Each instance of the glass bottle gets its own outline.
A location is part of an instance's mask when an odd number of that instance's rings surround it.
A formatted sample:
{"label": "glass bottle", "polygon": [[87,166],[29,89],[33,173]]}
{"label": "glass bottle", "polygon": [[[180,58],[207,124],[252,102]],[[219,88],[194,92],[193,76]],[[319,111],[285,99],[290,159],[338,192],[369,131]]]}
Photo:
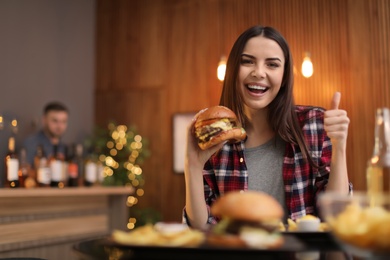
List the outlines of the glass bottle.
{"label": "glass bottle", "polygon": [[83,181],[85,169],[84,149],[84,148],[82,144],[77,144],[76,146],[76,150],[75,155],[76,153],[76,159],[75,159],[78,166],[78,186],[82,186],[84,185]]}
{"label": "glass bottle", "polygon": [[69,155],[68,162],[68,176],[69,174],[68,182],[68,186],[73,187],[82,186],[82,184],[80,180],[82,178],[83,174],[84,165],[83,156],[83,148],[82,144],[75,144],[77,145],[72,145],[71,151]]}
{"label": "glass bottle", "polygon": [[91,151],[90,150],[85,161],[84,183],[84,186],[88,186],[87,187],[96,185],[97,180],[97,171],[98,171],[97,167],[96,158],[95,154]]}
{"label": "glass bottle", "polygon": [[390,110],[387,108],[378,108],[376,112],[375,125],[375,138],[373,154],[370,160],[369,160],[366,174],[367,182],[367,190],[369,194],[376,194],[381,193],[385,191],[389,191],[390,179],[389,181],[390,175]]}
{"label": "glass bottle", "polygon": [[7,181],[5,185],[6,187],[15,188],[20,187],[19,174],[18,175],[19,169],[19,159],[15,151],[15,139],[14,137],[10,137],[8,141],[8,152],[5,158],[6,173],[6,177]]}
{"label": "glass bottle", "polygon": [[34,166],[36,173],[36,177],[38,184],[39,187],[50,187],[51,177],[51,172],[48,164],[48,160],[46,156],[42,145],[38,145],[34,159]]}
{"label": "glass bottle", "polygon": [[49,162],[51,174],[51,181],[50,186],[53,187],[63,188],[64,187],[63,178],[63,162],[62,158],[58,152],[58,145],[54,145],[53,148],[53,155],[50,159]]}
{"label": "glass bottle", "polygon": [[19,158],[20,158],[19,169],[19,174],[20,186],[26,188],[33,188],[37,186],[36,179],[31,168],[31,166],[27,161],[27,153],[25,148],[21,148]]}

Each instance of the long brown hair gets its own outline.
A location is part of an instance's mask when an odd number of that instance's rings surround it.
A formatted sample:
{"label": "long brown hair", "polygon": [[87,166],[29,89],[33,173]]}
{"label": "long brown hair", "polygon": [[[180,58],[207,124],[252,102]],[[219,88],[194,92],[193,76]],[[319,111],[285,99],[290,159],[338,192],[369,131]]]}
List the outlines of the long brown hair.
{"label": "long brown hair", "polygon": [[309,163],[313,166],[318,167],[313,161],[308,150],[301,127],[299,124],[295,110],[295,104],[293,94],[294,77],[293,76],[293,59],[287,42],[284,38],[278,31],[271,27],[265,27],[257,25],[250,28],[243,32],[238,38],[234,44],[228,58],[227,63],[225,79],[223,83],[223,88],[220,100],[220,105],[228,107],[234,111],[240,121],[244,126],[247,119],[244,110],[244,104],[242,95],[237,85],[241,59],[241,55],[248,40],[257,36],[261,36],[273,40],[278,43],[282,50],[285,58],[284,72],[280,90],[275,98],[268,106],[268,121],[273,131],[279,134],[281,138],[285,141],[299,146],[302,153],[303,157],[308,159]]}

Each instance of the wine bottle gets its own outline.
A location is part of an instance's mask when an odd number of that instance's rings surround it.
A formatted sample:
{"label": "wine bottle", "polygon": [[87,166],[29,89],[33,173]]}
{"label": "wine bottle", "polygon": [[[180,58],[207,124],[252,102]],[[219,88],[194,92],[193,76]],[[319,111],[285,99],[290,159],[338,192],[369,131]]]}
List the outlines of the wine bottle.
{"label": "wine bottle", "polygon": [[30,165],[27,161],[27,155],[26,150],[27,149],[23,148],[20,150],[20,154],[19,156],[20,160],[19,167],[19,173],[18,171],[19,176],[20,186],[26,188],[33,188],[37,186],[36,179],[33,173],[32,169]]}
{"label": "wine bottle", "polygon": [[19,174],[18,175],[19,167],[19,159],[15,151],[15,139],[14,137],[10,137],[8,141],[8,152],[5,158],[6,174],[7,181],[6,186],[11,188],[15,188],[20,187]]}
{"label": "wine bottle", "polygon": [[83,158],[83,148],[82,144],[76,144],[78,145],[73,145],[70,151],[71,151],[69,155],[68,162],[68,173],[69,175],[68,184],[71,187],[83,186],[81,181],[83,174],[84,165]]}
{"label": "wine bottle", "polygon": [[101,149],[96,146],[95,147],[94,152],[96,160],[97,168],[97,185],[104,185],[105,174],[104,170],[105,168],[103,163],[100,159]]}
{"label": "wine bottle", "polygon": [[59,186],[61,188],[68,186],[68,177],[69,179],[68,173],[69,175],[68,168],[68,161],[65,159],[68,158],[68,153],[70,152],[67,146],[64,146],[64,153],[60,155],[62,156],[57,156],[58,160],[59,158],[61,162],[61,178]]}
{"label": "wine bottle", "polygon": [[102,185],[103,184],[105,175],[104,174],[104,166],[102,162],[98,160],[97,161],[97,183],[98,185]]}
{"label": "wine bottle", "polygon": [[375,134],[373,154],[368,163],[366,175],[367,181],[367,190],[369,194],[377,194],[382,193],[385,191],[389,191],[390,179],[389,181],[390,175],[390,110],[387,108],[378,108],[376,112],[375,125]]}
{"label": "wine bottle", "polygon": [[97,180],[97,172],[98,170],[97,165],[94,154],[90,151],[86,159],[85,164],[84,183],[85,186],[92,186],[96,184]]}
{"label": "wine bottle", "polygon": [[63,160],[61,156],[59,155],[58,150],[58,145],[54,145],[53,148],[53,155],[50,157],[49,162],[51,174],[51,179],[50,186],[53,187],[63,188],[64,187],[63,178]]}
{"label": "wine bottle", "polygon": [[38,145],[34,159],[34,168],[36,172],[36,176],[37,182],[39,187],[50,187],[51,177],[51,172],[48,164],[48,160],[46,156],[42,145]]}
{"label": "wine bottle", "polygon": [[82,144],[77,144],[76,147],[76,156],[75,160],[78,166],[79,173],[78,174],[78,186],[84,186],[83,179],[85,171],[85,163],[84,152],[84,148]]}

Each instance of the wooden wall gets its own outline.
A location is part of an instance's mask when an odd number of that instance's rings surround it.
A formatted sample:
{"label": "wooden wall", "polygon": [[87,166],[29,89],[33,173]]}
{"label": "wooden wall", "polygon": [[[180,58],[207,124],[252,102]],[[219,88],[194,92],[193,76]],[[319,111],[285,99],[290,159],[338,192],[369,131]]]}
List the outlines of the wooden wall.
{"label": "wooden wall", "polygon": [[[216,79],[216,69],[221,55],[227,55],[236,37],[246,28],[255,24],[269,25],[278,29],[290,43],[297,71],[295,81],[295,97],[297,103],[317,105],[328,108],[334,91],[341,91],[342,97],[340,107],[347,110],[351,120],[348,144],[348,168],[350,178],[357,190],[365,189],[365,165],[372,152],[375,108],[383,106],[390,107],[390,1],[386,0],[174,0],[97,0],[97,43],[95,110],[95,121],[101,125],[111,118],[121,123],[137,124],[140,134],[149,139],[152,155],[142,168],[146,180],[144,197],[140,201],[141,206],[153,207],[161,212],[165,221],[180,221],[185,192],[183,175],[174,173],[172,169],[172,115],[181,112],[193,112],[218,103],[222,84]],[[314,65],[314,75],[307,80],[299,73],[304,51],[309,51]]]}

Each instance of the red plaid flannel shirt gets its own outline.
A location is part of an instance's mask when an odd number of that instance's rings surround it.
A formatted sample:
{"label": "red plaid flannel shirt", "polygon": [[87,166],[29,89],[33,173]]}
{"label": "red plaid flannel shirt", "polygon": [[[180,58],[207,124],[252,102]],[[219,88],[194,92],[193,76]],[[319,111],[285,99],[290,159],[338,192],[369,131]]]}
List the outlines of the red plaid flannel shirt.
{"label": "red plaid flannel shirt", "polygon": [[[302,153],[298,145],[286,143],[283,167],[283,173],[285,196],[288,213],[288,217],[295,220],[307,214],[317,215],[316,198],[320,192],[324,191],[329,177],[332,148],[330,140],[325,131],[323,123],[324,117],[324,109],[318,107],[296,106],[296,112],[310,153],[315,163],[325,167],[318,168],[314,168],[302,157]],[[222,149],[212,156],[205,165],[203,173],[204,177],[204,191],[206,203],[209,209],[213,202],[220,196],[229,191],[240,190],[244,191],[248,189],[248,174],[245,162],[244,151],[244,142],[234,144],[225,144]],[[209,213],[208,224],[215,224],[218,220]],[[184,221],[188,223],[184,210]]]}

